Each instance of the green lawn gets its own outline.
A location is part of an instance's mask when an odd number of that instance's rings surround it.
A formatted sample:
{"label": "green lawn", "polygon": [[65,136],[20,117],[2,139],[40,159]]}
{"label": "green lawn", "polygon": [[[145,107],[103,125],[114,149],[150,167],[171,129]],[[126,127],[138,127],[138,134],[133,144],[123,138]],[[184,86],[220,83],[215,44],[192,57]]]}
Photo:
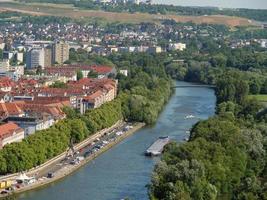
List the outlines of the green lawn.
{"label": "green lawn", "polygon": [[251,95],[248,97],[252,98],[256,98],[258,101],[263,102],[267,102],[267,95]]}
{"label": "green lawn", "polygon": [[249,95],[249,98],[255,98],[265,106],[263,107],[267,107],[267,95]]}

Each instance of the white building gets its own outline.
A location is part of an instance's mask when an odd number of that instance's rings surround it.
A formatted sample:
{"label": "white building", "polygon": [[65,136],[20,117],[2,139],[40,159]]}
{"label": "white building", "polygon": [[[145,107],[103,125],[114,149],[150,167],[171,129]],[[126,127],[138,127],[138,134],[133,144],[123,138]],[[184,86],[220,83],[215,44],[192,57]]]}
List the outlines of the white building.
{"label": "white building", "polygon": [[177,50],[182,51],[186,49],[186,44],[182,43],[171,43],[170,45],[169,43],[168,50],[171,51],[176,51]]}
{"label": "white building", "polygon": [[267,39],[262,39],[261,41],[260,39],[260,44],[262,48],[267,48]]}
{"label": "white building", "polygon": [[3,54],[3,58],[6,59],[12,59],[14,55],[14,52],[10,51],[4,51]]}
{"label": "white building", "polygon": [[21,63],[25,62],[24,61],[23,53],[21,52],[16,52],[16,58],[17,62]]}
{"label": "white building", "polygon": [[120,72],[119,70],[120,74],[122,74],[127,77],[128,75],[128,70],[120,70]]}
{"label": "white building", "polygon": [[1,63],[0,61],[0,71],[8,71],[10,68],[9,60],[8,59],[4,59]]}
{"label": "white building", "polygon": [[2,51],[5,47],[5,43],[0,41],[0,48]]}
{"label": "white building", "polygon": [[45,59],[45,53],[44,48],[40,47],[35,47],[31,49],[27,52],[26,59],[26,67],[30,69],[35,68],[37,68],[39,66],[44,67]]}

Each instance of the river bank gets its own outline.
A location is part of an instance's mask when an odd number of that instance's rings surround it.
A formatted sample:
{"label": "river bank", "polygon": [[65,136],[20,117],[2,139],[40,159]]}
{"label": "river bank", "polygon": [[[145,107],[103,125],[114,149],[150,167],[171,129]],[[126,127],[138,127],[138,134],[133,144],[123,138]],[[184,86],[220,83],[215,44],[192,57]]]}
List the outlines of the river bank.
{"label": "river bank", "polygon": [[[143,200],[148,200],[147,187],[151,180],[151,175],[155,165],[160,160],[157,157],[151,158],[144,156],[144,153],[150,145],[162,136],[168,136],[173,140],[177,142],[184,142],[184,139],[189,137],[188,131],[194,124],[200,120],[209,118],[210,116],[214,115],[216,98],[212,89],[208,88],[202,88],[187,87],[183,88],[174,88],[175,91],[159,116],[156,123],[152,126],[147,126],[139,130],[119,143],[109,150],[94,159],[93,161],[86,164],[76,172],[60,181],[37,190],[33,190],[18,195],[18,200],[57,200],[61,199],[68,200],[82,200],[86,199],[107,200],[116,200],[125,198]],[[181,86],[187,85],[189,86],[194,84],[183,82],[176,82],[176,85]],[[196,118],[185,119],[187,115],[194,115]]]}
{"label": "river bank", "polygon": [[[30,176],[34,174],[34,173],[38,174],[39,178],[33,183],[16,189],[12,191],[12,194],[16,194],[46,186],[57,181],[59,181],[69,175],[70,175],[82,167],[89,162],[93,160],[103,153],[111,148],[140,129],[146,125],[143,123],[134,123],[129,130],[123,132],[115,138],[111,142],[104,146],[98,151],[93,153],[77,164],[73,164],[63,165],[53,172],[53,178],[48,178],[44,176],[47,171],[45,170],[51,171],[52,167],[59,164],[54,162],[63,159],[61,154],[53,161],[47,161],[52,163],[44,167],[42,165],[40,169],[35,169],[26,175]],[[98,139],[111,132],[119,130],[119,128],[126,127],[122,125],[128,124],[123,122],[117,122],[115,125],[107,129],[103,130],[79,144],[75,146],[75,151],[79,151],[83,149],[88,145],[97,139]],[[1,194],[0,199],[7,196],[11,194]],[[18,174],[12,176],[15,181]],[[67,153],[64,151],[63,156]],[[11,179],[10,177],[9,175],[9,179]]]}

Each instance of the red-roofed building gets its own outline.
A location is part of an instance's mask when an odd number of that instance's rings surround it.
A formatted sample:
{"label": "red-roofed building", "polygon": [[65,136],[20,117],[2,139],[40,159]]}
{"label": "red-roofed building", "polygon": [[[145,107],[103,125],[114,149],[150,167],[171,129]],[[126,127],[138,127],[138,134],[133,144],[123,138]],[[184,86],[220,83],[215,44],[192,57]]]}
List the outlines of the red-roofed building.
{"label": "red-roofed building", "polygon": [[13,103],[0,103],[0,120],[2,120],[8,117],[20,117],[24,116],[24,112],[23,111],[17,104],[12,102]]}
{"label": "red-roofed building", "polygon": [[85,113],[86,110],[91,109],[97,108],[101,106],[101,105],[105,103],[105,94],[101,91],[99,90],[95,92],[94,93],[83,98],[83,104],[82,108],[81,113]]}
{"label": "red-roofed building", "polygon": [[0,77],[0,91],[5,92],[9,92],[11,91],[13,86],[15,85],[14,83],[10,78],[6,77]]}
{"label": "red-roofed building", "polygon": [[24,138],[24,130],[14,123],[10,122],[2,125],[0,125],[0,148],[2,148],[7,144],[9,144],[15,142],[19,142],[23,140]]}
{"label": "red-roofed building", "polygon": [[11,92],[1,92],[0,90],[0,103],[9,102],[11,101],[12,97],[10,93]]}
{"label": "red-roofed building", "polygon": [[112,67],[106,66],[91,66],[91,69],[96,72],[100,75],[108,75],[113,72],[114,69]]}
{"label": "red-roofed building", "polygon": [[71,80],[77,80],[73,78],[73,76],[76,75],[77,71],[81,71],[84,77],[87,77],[90,71],[94,71],[97,72],[98,76],[101,78],[108,77],[108,75],[114,73],[115,75],[116,71],[115,68],[107,66],[101,66],[95,65],[91,66],[83,65],[66,65],[68,66],[54,67],[47,68],[46,67],[45,72],[47,75],[58,76],[72,77],[72,79],[68,79]]}
{"label": "red-roofed building", "polygon": [[25,102],[21,102],[17,103],[20,108],[28,115],[26,116],[40,116],[46,113],[47,114],[51,115],[55,122],[59,120],[64,119],[66,116],[64,112],[62,110],[62,105],[52,105],[38,104],[33,102],[29,102],[27,101]]}

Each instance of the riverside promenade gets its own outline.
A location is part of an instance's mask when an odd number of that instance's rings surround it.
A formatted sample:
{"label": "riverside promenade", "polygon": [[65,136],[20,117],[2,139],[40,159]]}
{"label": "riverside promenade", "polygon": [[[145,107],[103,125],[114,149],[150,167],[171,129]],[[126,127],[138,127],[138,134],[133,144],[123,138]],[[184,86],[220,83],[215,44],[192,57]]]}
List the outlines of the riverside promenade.
{"label": "riverside promenade", "polygon": [[[131,135],[138,130],[146,125],[143,123],[134,123],[132,128],[126,131],[119,135],[112,141],[96,152],[87,157],[82,161],[77,164],[73,165],[69,164],[60,166],[58,165],[65,158],[67,151],[39,166],[26,172],[27,176],[44,175],[56,166],[59,166],[56,170],[52,172],[55,174],[52,178],[40,178],[36,180],[36,182],[13,190],[12,194],[21,193],[26,191],[35,189],[41,187],[59,180],[71,174],[87,163],[91,161],[101,154]],[[120,130],[126,123],[122,121],[119,121],[111,127],[100,131],[82,142],[74,146],[75,151],[79,151],[89,145],[94,141],[102,137],[108,133],[115,130]],[[21,173],[11,174],[12,175],[2,176],[0,179],[1,181],[6,180],[15,180]],[[0,196],[0,198],[10,195],[11,194],[4,194]]]}

